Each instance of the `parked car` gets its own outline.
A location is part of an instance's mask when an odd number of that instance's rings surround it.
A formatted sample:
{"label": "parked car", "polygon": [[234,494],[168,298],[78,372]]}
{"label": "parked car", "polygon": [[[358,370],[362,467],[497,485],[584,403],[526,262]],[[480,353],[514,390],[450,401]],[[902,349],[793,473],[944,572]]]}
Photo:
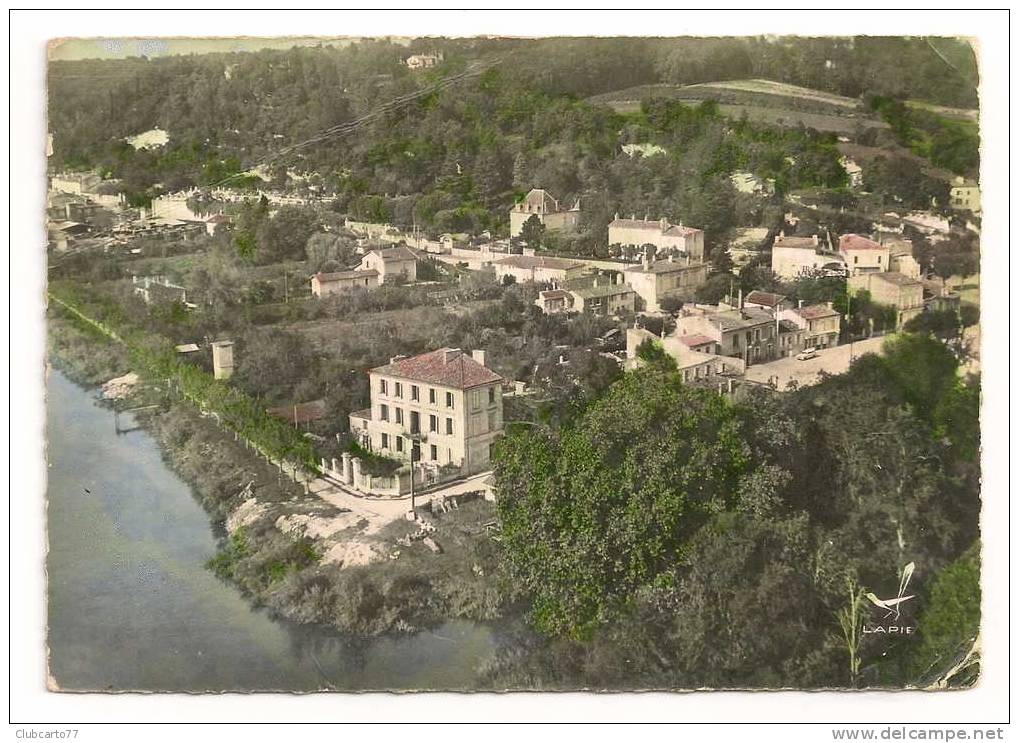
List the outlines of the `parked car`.
{"label": "parked car", "polygon": [[808,348],[803,350],[803,351],[796,355],[796,359],[801,361],[808,360],[818,357],[819,355],[818,349],[814,348]]}

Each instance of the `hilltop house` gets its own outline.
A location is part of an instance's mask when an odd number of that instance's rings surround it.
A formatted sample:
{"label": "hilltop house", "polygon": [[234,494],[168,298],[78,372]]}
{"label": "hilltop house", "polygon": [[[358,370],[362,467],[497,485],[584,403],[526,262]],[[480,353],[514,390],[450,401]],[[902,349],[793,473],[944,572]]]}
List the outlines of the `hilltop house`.
{"label": "hilltop house", "polygon": [[510,237],[518,237],[526,221],[533,215],[550,231],[574,231],[578,228],[580,220],[580,204],[578,200],[571,209],[566,209],[560,206],[559,202],[543,189],[532,189],[523,200],[515,204],[510,211]]}
{"label": "hilltop house", "polygon": [[696,289],[706,282],[708,269],[706,263],[692,262],[690,258],[678,259],[673,255],[663,260],[653,260],[646,254],[642,264],[628,266],[624,270],[625,280],[640,298],[638,309],[650,312],[662,312],[661,302],[668,297],[686,300],[692,299]]}
{"label": "hilltop house", "polygon": [[511,276],[518,282],[554,282],[563,283],[570,279],[578,278],[588,271],[585,263],[573,260],[546,256],[524,255],[512,255],[492,262],[498,280],[502,281],[507,276]]}
{"label": "hilltop house", "polygon": [[351,270],[336,272],[319,272],[311,277],[311,289],[313,295],[320,298],[349,291],[358,288],[371,289],[379,284],[378,272],[374,271]]}
{"label": "hilltop house", "polygon": [[823,251],[817,234],[809,237],[787,236],[782,232],[775,238],[772,249],[772,271],[781,278],[788,280],[794,279],[802,275],[815,272],[842,273],[844,269],[844,260],[839,256]]}
{"label": "hilltop house", "polygon": [[952,209],[961,210],[966,210],[978,213],[981,211],[981,204],[980,189],[978,183],[974,181],[966,179],[961,176],[957,176],[954,180],[950,190],[950,199],[949,204]]}
{"label": "hilltop house", "polygon": [[350,429],[365,448],[396,459],[457,467],[465,475],[484,471],[490,467],[492,445],[503,429],[502,392],[503,378],[485,365],[484,350],[468,354],[456,348],[442,348],[409,358],[394,357],[389,364],[369,370],[371,408],[350,414]]}
{"label": "hilltop house", "polygon": [[889,270],[890,256],[889,248],[861,235],[850,233],[841,236],[839,240],[839,253],[845,264],[850,276],[854,276],[864,273],[883,272]]}
{"label": "hilltop house", "polygon": [[358,268],[360,272],[371,271],[377,272],[379,285],[398,276],[407,282],[416,282],[417,264],[417,258],[414,252],[404,246],[397,246],[392,248],[374,249],[365,254]]}
{"label": "hilltop house", "polygon": [[414,54],[409,56],[405,61],[406,66],[412,70],[428,69],[436,66],[443,61],[444,57],[443,52],[433,52],[426,54]]}
{"label": "hilltop house", "polygon": [[770,311],[775,312],[791,307],[792,303],[786,296],[758,290],[752,290],[746,296],[743,303],[744,307],[765,309]]}
{"label": "hilltop house", "polygon": [[924,295],[922,282],[916,279],[897,272],[864,273],[848,279],[848,287],[853,292],[864,290],[868,291],[872,300],[876,303],[892,307],[897,310],[896,325],[897,329],[924,310]]}
{"label": "hilltop house", "polygon": [[839,337],[841,316],[838,312],[834,310],[831,303],[806,306],[801,306],[791,309],[784,309],[778,313],[779,320],[790,323],[802,331],[799,335],[797,344],[782,348],[786,356],[801,348],[825,348],[837,346]]}
{"label": "hilltop house", "polygon": [[544,314],[557,314],[572,311],[572,298],[571,293],[563,289],[553,288],[540,291],[538,297],[534,303]]}
{"label": "hilltop house", "polygon": [[614,220],[608,225],[608,244],[635,247],[639,248],[648,245],[653,245],[659,251],[678,250],[682,257],[688,257],[694,261],[701,262],[704,257],[704,234],[702,230],[678,225],[672,225],[664,218],[657,220],[620,219],[617,213]]}
{"label": "hilltop house", "polygon": [[855,190],[863,188],[863,169],[857,162],[843,155],[840,159],[840,164],[846,172],[848,177],[848,184],[850,188]]}

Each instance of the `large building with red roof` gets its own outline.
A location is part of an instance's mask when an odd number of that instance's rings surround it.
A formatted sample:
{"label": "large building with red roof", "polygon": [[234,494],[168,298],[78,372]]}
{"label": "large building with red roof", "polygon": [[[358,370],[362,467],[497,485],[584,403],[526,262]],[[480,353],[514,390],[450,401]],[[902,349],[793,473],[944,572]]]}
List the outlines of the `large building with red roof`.
{"label": "large building with red roof", "polygon": [[467,352],[452,348],[443,348],[411,357],[394,357],[389,364],[369,370],[371,408],[350,414],[351,431],[365,448],[393,458],[417,462],[432,463],[436,466],[455,465],[466,475],[484,471],[490,467],[492,445],[503,429],[502,393],[503,378],[485,365],[484,351]]}
{"label": "large building with red roof", "polygon": [[674,225],[664,218],[656,220],[621,219],[617,213],[614,220],[608,226],[608,245],[630,246],[640,248],[646,245],[653,245],[660,251],[678,250],[682,257],[687,257],[696,263],[704,260],[704,234],[702,230],[678,224]]}

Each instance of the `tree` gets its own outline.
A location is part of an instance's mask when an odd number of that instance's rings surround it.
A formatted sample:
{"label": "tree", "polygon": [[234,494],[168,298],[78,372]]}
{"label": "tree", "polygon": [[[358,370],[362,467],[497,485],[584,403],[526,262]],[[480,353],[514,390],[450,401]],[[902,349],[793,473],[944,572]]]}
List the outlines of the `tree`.
{"label": "tree", "polygon": [[684,386],[676,373],[656,364],[628,373],[585,411],[578,421],[556,432],[533,429],[509,432],[496,446],[495,473],[501,497],[498,505],[510,571],[533,598],[532,618],[540,629],[550,634],[582,636],[611,616],[642,587],[649,587],[671,568],[689,538],[706,519],[731,505],[740,475],[751,465],[738,434],[739,423],[728,404],[714,393]]}
{"label": "tree", "polygon": [[537,249],[541,247],[546,228],[539,218],[536,214],[532,214],[523,224],[519,236],[526,246],[532,249]]}

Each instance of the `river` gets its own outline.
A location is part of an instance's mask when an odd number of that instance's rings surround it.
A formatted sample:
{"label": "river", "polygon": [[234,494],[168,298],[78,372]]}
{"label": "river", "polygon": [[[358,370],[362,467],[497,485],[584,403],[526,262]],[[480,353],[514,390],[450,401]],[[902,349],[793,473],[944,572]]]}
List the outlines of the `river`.
{"label": "river", "polygon": [[466,622],[451,622],[433,631],[407,636],[367,639],[348,636],[333,630],[278,621],[248,603],[233,586],[217,579],[204,565],[218,546],[212,523],[187,486],[163,462],[157,443],[142,429],[117,435],[111,411],[98,403],[95,392],[76,385],[58,371],[51,370],[47,384],[48,462],[48,626],[49,666],[54,685],[64,690],[148,691],[474,689],[480,665],[494,654],[497,640],[491,628]]}

